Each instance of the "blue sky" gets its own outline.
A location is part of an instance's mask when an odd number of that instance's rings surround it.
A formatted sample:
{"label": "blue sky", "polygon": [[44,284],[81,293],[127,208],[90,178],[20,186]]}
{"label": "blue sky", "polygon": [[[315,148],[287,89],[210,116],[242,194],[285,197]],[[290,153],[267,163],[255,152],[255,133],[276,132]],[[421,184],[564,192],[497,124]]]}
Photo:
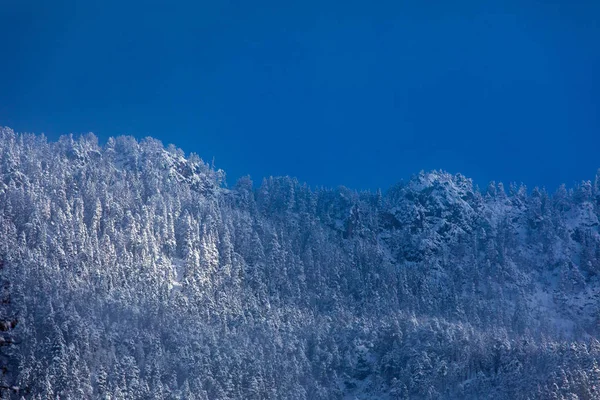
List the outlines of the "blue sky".
{"label": "blue sky", "polygon": [[490,180],[545,186],[552,190],[560,183],[592,178],[600,163],[600,20],[600,1],[495,2],[477,1],[250,1],[174,2],[142,1],[49,1],[0,0],[0,124],[21,131],[45,133],[52,139],[63,133],[95,132],[102,140],[115,135],[152,136],[197,154],[227,171],[229,185],[246,173],[259,182],[264,175],[292,175],[314,187],[344,185],[358,189],[384,188],[423,169],[441,169],[466,174],[483,187]]}

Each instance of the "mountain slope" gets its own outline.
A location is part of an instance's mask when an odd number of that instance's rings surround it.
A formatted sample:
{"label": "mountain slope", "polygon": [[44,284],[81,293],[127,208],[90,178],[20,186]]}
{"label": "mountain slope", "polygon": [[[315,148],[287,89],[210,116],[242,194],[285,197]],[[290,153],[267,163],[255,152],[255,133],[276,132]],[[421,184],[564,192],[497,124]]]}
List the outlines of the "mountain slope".
{"label": "mountain slope", "polygon": [[257,190],[247,177],[228,188],[224,186],[224,173],[153,139],[115,138],[102,147],[92,135],[49,143],[41,136],[15,134],[11,129],[0,128],[0,254],[13,298],[5,313],[17,316],[20,324],[10,333],[21,343],[3,352],[9,370],[4,376],[5,384],[18,385],[26,398],[318,399],[351,398],[595,398],[599,396],[600,248],[600,177],[570,190],[562,187],[552,196],[542,191],[491,184],[483,194],[467,178],[438,171],[420,174],[382,193],[355,192],[349,189],[313,190],[289,177],[265,179]]}

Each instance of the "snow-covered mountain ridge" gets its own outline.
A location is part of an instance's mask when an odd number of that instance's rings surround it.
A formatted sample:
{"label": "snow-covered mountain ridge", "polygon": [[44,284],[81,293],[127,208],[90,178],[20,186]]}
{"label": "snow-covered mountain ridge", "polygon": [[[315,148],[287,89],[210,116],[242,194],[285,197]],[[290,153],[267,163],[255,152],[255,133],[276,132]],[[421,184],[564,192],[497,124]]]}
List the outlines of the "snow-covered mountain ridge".
{"label": "snow-covered mountain ridge", "polygon": [[596,339],[600,330],[600,175],[569,190],[563,186],[551,195],[542,190],[492,183],[482,192],[466,177],[440,171],[424,172],[383,192],[356,192],[346,188],[313,190],[290,177],[266,178],[257,189],[247,177],[226,188],[223,171],[213,169],[197,157],[152,139],[114,138],[101,147],[93,135],[48,142],[43,136],[17,134],[8,128],[0,128],[0,255],[11,290],[11,303],[3,305],[5,314],[18,316],[20,323],[11,333],[21,344],[6,351],[5,384],[18,384],[25,398],[321,399],[344,398],[591,398],[600,397],[600,344]]}

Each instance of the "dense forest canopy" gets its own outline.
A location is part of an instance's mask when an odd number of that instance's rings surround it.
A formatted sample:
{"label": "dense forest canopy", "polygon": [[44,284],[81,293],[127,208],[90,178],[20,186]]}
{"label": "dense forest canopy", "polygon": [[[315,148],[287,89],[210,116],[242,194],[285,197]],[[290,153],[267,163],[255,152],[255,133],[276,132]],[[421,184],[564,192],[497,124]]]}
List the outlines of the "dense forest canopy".
{"label": "dense forest canopy", "polygon": [[2,390],[5,398],[60,399],[455,399],[591,399],[600,397],[600,234],[600,176],[569,189],[562,185],[553,195],[542,189],[491,183],[484,191],[473,187],[471,179],[439,171],[423,172],[385,192],[358,192],[345,188],[314,190],[290,177],[270,177],[257,187],[246,177],[227,187],[224,172],[210,167],[199,158],[150,138],[138,142],[130,137],[111,138],[102,147],[94,135],[64,136],[57,141],[0,127],[0,260],[11,301],[2,305],[2,320],[18,319],[19,323],[1,336],[18,344],[1,347],[2,387],[18,387],[20,391]]}

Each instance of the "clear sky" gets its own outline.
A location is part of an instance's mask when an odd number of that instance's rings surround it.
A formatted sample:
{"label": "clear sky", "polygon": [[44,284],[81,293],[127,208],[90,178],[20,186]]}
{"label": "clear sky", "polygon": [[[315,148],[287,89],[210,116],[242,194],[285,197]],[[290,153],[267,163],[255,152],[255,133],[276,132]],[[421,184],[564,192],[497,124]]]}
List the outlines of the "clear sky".
{"label": "clear sky", "polygon": [[600,164],[600,1],[588,0],[490,2],[484,1],[260,1],[55,1],[0,0],[0,124],[21,131],[44,133],[53,139],[62,133],[95,132],[102,140],[115,135],[152,136],[197,154],[227,171],[229,184],[247,173],[257,182],[268,175],[292,175],[314,187],[344,185],[357,189],[384,188],[423,169],[440,169],[466,174],[483,187],[490,180],[545,186],[553,191],[559,183],[591,179]]}

